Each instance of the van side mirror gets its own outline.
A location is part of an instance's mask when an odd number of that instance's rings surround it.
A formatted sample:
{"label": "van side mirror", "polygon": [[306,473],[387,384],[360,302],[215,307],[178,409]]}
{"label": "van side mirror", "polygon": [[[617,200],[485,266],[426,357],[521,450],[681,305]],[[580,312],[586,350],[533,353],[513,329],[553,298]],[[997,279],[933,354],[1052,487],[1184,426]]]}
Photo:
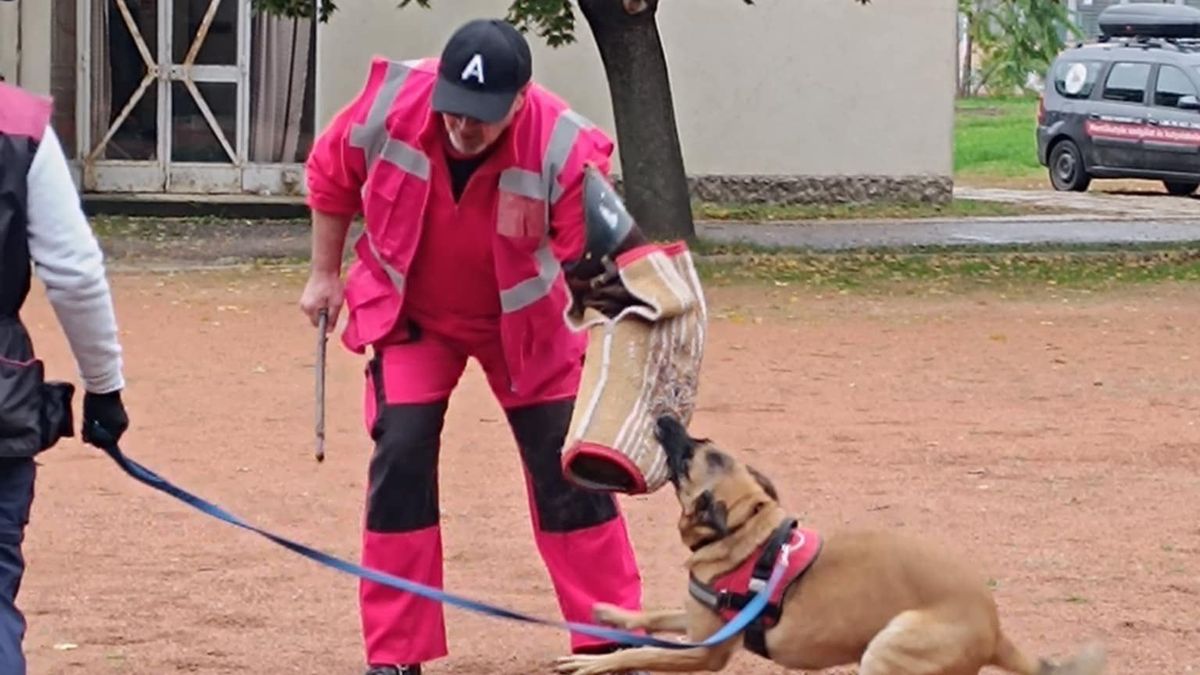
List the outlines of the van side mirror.
{"label": "van side mirror", "polygon": [[1200,99],[1195,95],[1182,95],[1177,101],[1177,107],[1182,109],[1193,110],[1200,110]]}

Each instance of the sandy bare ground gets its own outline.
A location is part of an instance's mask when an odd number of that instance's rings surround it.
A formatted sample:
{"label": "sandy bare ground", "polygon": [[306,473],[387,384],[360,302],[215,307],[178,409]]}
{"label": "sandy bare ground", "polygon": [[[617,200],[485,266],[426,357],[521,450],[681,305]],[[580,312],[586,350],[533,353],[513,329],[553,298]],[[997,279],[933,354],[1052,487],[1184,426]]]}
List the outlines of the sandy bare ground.
{"label": "sandy bare ground", "polygon": [[[859,524],[896,528],[949,541],[989,570],[1009,632],[1033,652],[1061,655],[1094,636],[1109,642],[1113,673],[1200,673],[1200,315],[1195,288],[1162,286],[1101,294],[1041,293],[1014,299],[987,292],[963,295],[848,295],[763,286],[709,288],[714,317],[699,411],[694,427],[773,475],[791,509],[820,529]],[[27,549],[30,568],[20,597],[31,622],[27,643],[32,673],[361,673],[355,579],[306,561],[254,535],[217,522],[126,477],[106,457],[71,440],[44,455]],[[357,557],[368,444],[361,420],[361,361],[331,342],[328,380],[328,460],[319,466],[312,459],[314,334],[296,308],[301,276],[275,271],[118,275],[114,277],[127,356],[128,400],[134,425],[124,445],[130,456],[251,521],[353,560]],[[548,580],[532,545],[516,449],[474,364],[451,405],[442,455],[448,588],[467,595],[553,618],[556,611]],[[452,656],[428,672],[486,675],[548,672],[546,664],[566,648],[564,633],[450,611]],[[665,491],[625,501],[651,605],[675,604],[685,590],[672,496]],[[42,296],[34,295],[26,315],[53,376],[74,376],[65,343]],[[757,675],[784,672],[749,655],[738,658],[729,672]]]}

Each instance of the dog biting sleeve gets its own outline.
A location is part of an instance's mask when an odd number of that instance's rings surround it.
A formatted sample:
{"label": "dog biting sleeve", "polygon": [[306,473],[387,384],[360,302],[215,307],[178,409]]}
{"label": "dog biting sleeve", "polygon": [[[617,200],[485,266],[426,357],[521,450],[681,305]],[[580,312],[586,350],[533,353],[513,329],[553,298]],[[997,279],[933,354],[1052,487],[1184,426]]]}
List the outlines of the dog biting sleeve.
{"label": "dog biting sleeve", "polygon": [[591,306],[568,314],[567,319],[574,330],[587,331],[589,338],[579,391],[562,457],[564,472],[575,483],[591,489],[635,494],[655,492],[668,481],[666,459],[654,436],[655,420],[661,414],[672,414],[685,423],[689,422],[695,406],[706,333],[707,307],[690,252],[683,241],[664,245],[650,244],[627,250],[613,260],[621,300],[606,312]]}

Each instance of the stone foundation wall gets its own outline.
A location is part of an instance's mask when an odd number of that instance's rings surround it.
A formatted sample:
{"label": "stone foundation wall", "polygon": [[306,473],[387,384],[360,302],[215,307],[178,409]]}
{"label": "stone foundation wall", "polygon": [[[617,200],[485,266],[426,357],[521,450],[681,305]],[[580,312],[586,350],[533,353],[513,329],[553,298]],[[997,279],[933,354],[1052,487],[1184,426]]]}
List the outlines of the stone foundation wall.
{"label": "stone foundation wall", "polygon": [[[953,180],[948,176],[924,175],[898,176],[845,175],[824,176],[705,175],[689,177],[689,187],[693,200],[705,202],[792,205],[797,204],[866,203],[896,202],[942,204],[948,203],[952,198]],[[620,176],[614,176],[616,187],[620,190]]]}

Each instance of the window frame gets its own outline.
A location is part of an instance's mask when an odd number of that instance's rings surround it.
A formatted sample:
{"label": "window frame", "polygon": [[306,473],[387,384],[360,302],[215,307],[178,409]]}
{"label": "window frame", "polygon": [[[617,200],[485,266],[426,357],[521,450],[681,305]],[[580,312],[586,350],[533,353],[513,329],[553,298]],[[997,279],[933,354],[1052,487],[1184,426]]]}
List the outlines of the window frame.
{"label": "window frame", "polygon": [[[1058,96],[1073,101],[1083,101],[1093,99],[1097,89],[1097,85],[1101,83],[1101,77],[1107,73],[1108,61],[1098,58],[1064,58],[1056,63],[1051,73],[1050,85]],[[1078,93],[1073,94],[1066,91],[1060,84],[1065,81],[1065,72],[1076,64],[1081,64],[1086,68],[1089,75],[1095,73],[1089,87],[1086,78],[1084,84],[1085,88]],[[1057,70],[1063,70],[1063,78],[1059,77]]]}
{"label": "window frame", "polygon": [[[1152,83],[1151,77],[1155,72],[1155,63],[1137,60],[1128,60],[1114,59],[1109,65],[1104,75],[1104,80],[1099,90],[1098,100],[1112,104],[1148,105],[1150,91]],[[1120,66],[1145,67],[1145,75],[1142,85],[1140,100],[1132,100],[1120,98],[1110,98],[1106,95],[1109,88],[1108,84],[1113,75]]]}
{"label": "window frame", "polygon": [[[1180,110],[1178,103],[1178,99],[1188,95],[1200,97],[1200,89],[1193,80],[1189,77],[1186,69],[1178,65],[1169,63],[1160,63],[1157,68],[1154,74],[1153,83],[1150,93],[1149,105],[1156,108],[1163,109]],[[1190,88],[1190,91],[1178,95],[1174,104],[1170,105],[1163,103],[1159,103],[1158,98],[1159,91],[1158,86],[1162,77],[1162,73],[1169,68],[1177,71]]]}

